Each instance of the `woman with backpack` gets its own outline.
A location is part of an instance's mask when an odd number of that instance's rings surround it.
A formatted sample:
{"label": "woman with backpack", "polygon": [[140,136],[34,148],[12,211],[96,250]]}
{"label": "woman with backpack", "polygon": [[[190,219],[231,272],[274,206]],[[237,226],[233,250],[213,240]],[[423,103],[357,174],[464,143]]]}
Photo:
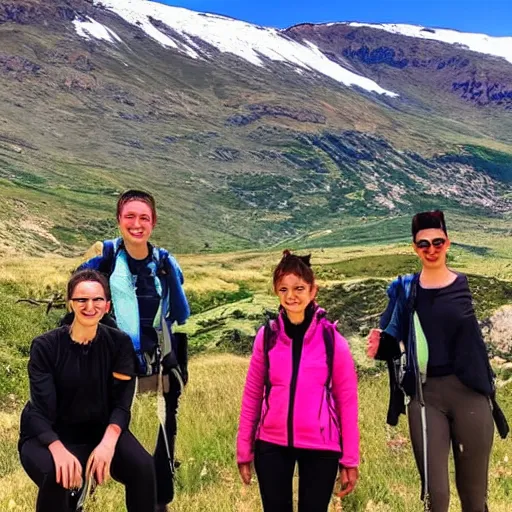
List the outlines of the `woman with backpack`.
{"label": "woman with backpack", "polygon": [[37,337],[32,342],[28,367],[30,386],[30,400],[22,411],[19,447],[21,463],[30,477],[39,487],[36,512],[67,512],[78,509],[69,490],[83,488],[85,498],[89,485],[82,485],[93,477],[100,486],[110,475],[125,485],[127,512],[148,512],[156,510],[156,487],[153,460],[129,430],[130,410],[135,390],[135,355],[130,338],[119,330],[102,325],[100,321],[110,307],[110,297],[108,283],[103,275],[91,270],[74,273],[67,286],[67,299],[75,317],[70,325],[65,325]]}
{"label": "woman with backpack", "polygon": [[400,277],[388,288],[389,304],[381,319],[381,329],[372,330],[368,339],[368,356],[387,361],[390,377],[391,396],[387,420],[390,425],[396,425],[400,414],[405,413],[406,405],[413,451],[422,482],[422,495],[425,510],[436,512],[448,512],[450,498],[448,462],[450,447],[453,451],[457,488],[463,512],[487,512],[488,468],[494,433],[493,415],[501,435],[505,437],[508,432],[508,425],[495,400],[494,377],[476,317],[466,276],[451,270],[447,265],[447,254],[450,244],[443,212],[437,211],[416,214],[412,221],[413,247],[423,266],[418,274]]}
{"label": "woman with backpack", "polygon": [[316,304],[317,287],[309,256],[301,257],[286,251],[273,273],[274,290],[280,302],[278,319],[259,329],[256,336],[243,396],[237,440],[237,460],[242,481],[248,485],[251,480],[251,465],[253,461],[258,480],[264,512],[291,512],[293,508],[292,490],[295,465],[299,467],[299,511],[304,512],[327,512],[338,472],[342,488],[340,495],[344,496],[353,490],[358,480],[359,450],[357,377],[354,364],[347,341],[337,331],[335,325],[327,320],[325,311]]}
{"label": "woman with backpack", "polygon": [[158,219],[154,197],[145,191],[129,190],[120,196],[117,203],[117,220],[121,237],[114,240],[107,240],[102,243],[101,254],[85,262],[79,269],[96,269],[108,277],[112,293],[113,315],[118,327],[130,336],[137,358],[137,373],[140,391],[149,390],[158,391],[165,401],[165,418],[160,418],[161,424],[154,456],[157,484],[157,512],[165,512],[174,495],[174,477],[175,469],[174,454],[177,420],[178,401],[187,379],[187,344],[185,335],[170,332],[173,323],[184,324],[190,314],[189,306],[183,288],[183,274],[175,258],[164,249],[153,246],[149,240]]}

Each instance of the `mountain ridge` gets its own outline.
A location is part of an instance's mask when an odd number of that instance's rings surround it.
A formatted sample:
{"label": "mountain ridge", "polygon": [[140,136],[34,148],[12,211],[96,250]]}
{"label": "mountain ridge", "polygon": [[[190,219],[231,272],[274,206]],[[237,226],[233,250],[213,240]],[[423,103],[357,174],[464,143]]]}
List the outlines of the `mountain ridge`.
{"label": "mountain ridge", "polygon": [[[250,29],[225,31],[209,26],[219,19],[187,11],[183,16],[209,24],[202,40],[197,26],[176,31],[169,13],[176,8],[160,5],[158,10],[168,14],[160,20],[148,15],[131,23],[105,6],[91,0],[0,1],[0,191],[4,200],[0,208],[0,251],[75,253],[97,239],[116,234],[112,214],[116,194],[130,186],[148,187],[158,197],[162,221],[156,239],[178,251],[223,250],[270,246],[320,230],[343,231],[355,222],[407,215],[420,208],[443,207],[462,215],[509,218],[512,196],[511,184],[512,126],[507,91],[512,88],[512,66],[507,61],[437,41],[413,38],[370,27],[351,27],[346,24],[302,25],[285,29],[278,38],[276,29],[252,26],[256,38],[241,39]],[[348,85],[320,71],[326,69],[340,76],[365,78],[358,86]],[[221,48],[238,45],[233,53],[214,47],[214,34],[228,38]],[[363,89],[362,82],[393,93],[398,96]],[[222,23],[246,27],[250,24],[222,17]],[[492,92],[480,76],[498,84]],[[150,3],[135,0],[128,5],[146,6]],[[203,58],[192,58],[183,44]],[[264,48],[264,54],[246,48]]]}

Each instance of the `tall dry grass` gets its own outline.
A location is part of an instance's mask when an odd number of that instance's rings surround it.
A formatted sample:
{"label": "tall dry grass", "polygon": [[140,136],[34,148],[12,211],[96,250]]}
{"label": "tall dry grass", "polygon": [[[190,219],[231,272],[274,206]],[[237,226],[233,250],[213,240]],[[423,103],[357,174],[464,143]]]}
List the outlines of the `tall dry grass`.
{"label": "tall dry grass", "polygon": [[[248,363],[248,359],[229,355],[210,355],[196,358],[190,364],[191,381],[181,401],[179,417],[178,456],[182,463],[178,471],[177,494],[172,510],[178,512],[256,512],[261,509],[256,482],[245,488],[239,480],[234,460],[235,440],[241,395]],[[392,512],[409,512],[422,510],[419,500],[419,481],[413,461],[404,418],[397,429],[389,429],[384,425],[387,402],[387,380],[385,375],[365,376],[360,379],[360,415],[362,442],[361,480],[355,493],[343,502],[343,511]],[[19,466],[15,450],[17,431],[17,417],[13,414],[0,416],[0,446],[2,458],[10,469],[0,480],[0,511],[28,512],[34,510],[36,489]],[[495,440],[490,476],[490,511],[495,512],[509,512],[512,501],[512,441]],[[154,396],[139,396],[134,404],[132,426],[135,433],[149,450],[154,446],[157,424]],[[124,510],[124,491],[121,485],[111,482],[98,489],[85,512],[119,512]],[[508,416],[512,418],[512,398],[510,390],[502,390],[501,397]],[[461,510],[452,484],[452,501],[450,512]],[[331,512],[342,510],[333,503]]]}

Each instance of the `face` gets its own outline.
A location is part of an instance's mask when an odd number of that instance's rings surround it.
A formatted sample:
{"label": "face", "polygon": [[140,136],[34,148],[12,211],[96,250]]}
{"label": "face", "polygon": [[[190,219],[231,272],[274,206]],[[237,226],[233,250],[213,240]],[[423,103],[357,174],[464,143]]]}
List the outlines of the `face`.
{"label": "face", "polygon": [[84,281],[77,284],[73,292],[70,302],[70,306],[75,315],[75,321],[85,327],[91,327],[97,325],[101,319],[110,309],[110,302],[106,300],[106,296],[103,287],[99,282],[91,281]]}
{"label": "face", "polygon": [[118,221],[119,228],[124,241],[133,244],[147,244],[155,224],[153,217],[151,208],[145,202],[134,200],[125,204],[122,209]]}
{"label": "face", "polygon": [[301,278],[294,274],[285,274],[277,284],[275,292],[279,298],[281,304],[289,316],[299,316],[303,315],[306,308],[311,301],[315,298],[317,291],[317,286],[309,284]]}
{"label": "face", "polygon": [[426,229],[418,231],[413,246],[416,253],[421,260],[423,267],[431,269],[439,268],[446,265],[446,257],[447,251],[450,246],[450,241],[442,229]]}

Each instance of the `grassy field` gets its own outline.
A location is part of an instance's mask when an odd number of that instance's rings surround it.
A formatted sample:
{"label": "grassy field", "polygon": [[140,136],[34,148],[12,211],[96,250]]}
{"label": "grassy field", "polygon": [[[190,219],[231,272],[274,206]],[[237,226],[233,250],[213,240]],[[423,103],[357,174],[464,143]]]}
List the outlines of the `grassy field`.
{"label": "grassy field", "polygon": [[[221,512],[232,511],[245,512],[261,510],[256,482],[246,489],[239,480],[234,457],[235,439],[241,394],[248,362],[246,358],[229,355],[209,355],[196,358],[192,363],[190,385],[180,402],[178,456],[182,463],[178,471],[178,496],[172,510],[187,512]],[[396,430],[385,427],[387,396],[387,381],[383,374],[360,378],[360,413],[362,440],[361,481],[355,493],[343,502],[343,511],[374,511],[407,512],[421,509],[418,499],[419,486],[404,419]],[[33,510],[36,489],[20,468],[14,447],[18,430],[17,419],[12,415],[2,415],[0,419],[3,475],[0,479],[0,510],[27,511]],[[496,439],[491,469],[490,505],[492,512],[505,512],[509,510],[512,493],[512,445]],[[154,397],[144,396],[137,399],[133,413],[133,429],[149,450],[154,446],[157,425]],[[86,512],[117,512],[123,509],[123,487],[114,481],[99,489]],[[503,402],[507,415],[512,416],[512,397],[509,392]],[[452,511],[460,510],[456,497],[453,492]],[[333,501],[332,511],[341,510]]]}
{"label": "grassy field", "polygon": [[[241,394],[254,331],[266,312],[276,306],[270,287],[271,270],[280,257],[280,250],[266,252],[241,252],[225,254],[203,254],[178,256],[186,277],[186,286],[194,314],[187,325],[193,357],[190,364],[191,381],[181,401],[179,420],[178,456],[182,463],[178,473],[178,496],[172,509],[176,511],[258,511],[260,507],[256,482],[248,488],[241,485],[234,460],[235,439]],[[387,378],[382,368],[368,361],[364,354],[364,331],[376,323],[375,313],[382,308],[386,283],[399,273],[415,271],[416,262],[407,243],[391,245],[312,249],[312,259],[321,289],[319,300],[340,322],[340,329],[349,338],[360,376],[360,406],[362,441],[361,481],[355,494],[343,501],[343,511],[420,511],[418,478],[413,461],[404,418],[396,430],[385,427],[387,400]],[[0,510],[27,512],[34,509],[36,489],[20,467],[16,448],[20,410],[27,397],[26,364],[30,339],[55,325],[63,310],[52,311],[47,315],[44,307],[15,302],[20,298],[46,299],[62,293],[69,273],[80,260],[55,257],[16,260],[5,258],[0,262],[0,328],[2,335],[0,356]],[[450,266],[469,274],[479,318],[484,318],[502,304],[512,303],[512,242],[499,231],[507,226],[497,222],[495,231],[473,235],[460,231],[453,236],[456,241],[450,252]],[[512,442],[496,439],[491,467],[490,505],[492,512],[509,511],[512,494]],[[134,404],[132,428],[150,451],[154,445],[157,425],[154,396],[139,396]],[[97,491],[86,512],[123,511],[123,488],[112,482]],[[500,389],[500,400],[508,417],[512,419],[512,395],[509,385]],[[452,511],[461,509],[453,492]],[[341,510],[340,503],[333,503],[332,511]]]}

